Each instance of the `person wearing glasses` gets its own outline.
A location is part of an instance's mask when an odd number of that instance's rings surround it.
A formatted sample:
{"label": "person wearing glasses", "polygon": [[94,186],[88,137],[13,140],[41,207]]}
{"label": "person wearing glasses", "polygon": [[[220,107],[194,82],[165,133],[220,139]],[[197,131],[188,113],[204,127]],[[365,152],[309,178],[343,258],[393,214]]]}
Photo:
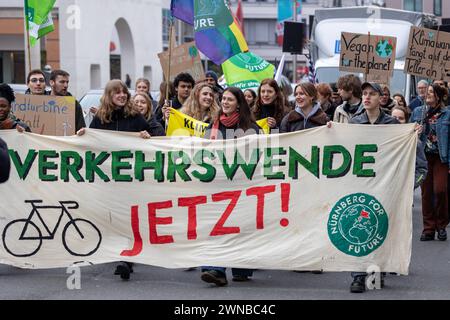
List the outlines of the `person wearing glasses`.
{"label": "person wearing glasses", "polygon": [[25,94],[36,95],[50,95],[50,91],[46,91],[46,82],[45,75],[43,71],[38,69],[35,69],[30,72],[27,77],[27,84],[28,88]]}

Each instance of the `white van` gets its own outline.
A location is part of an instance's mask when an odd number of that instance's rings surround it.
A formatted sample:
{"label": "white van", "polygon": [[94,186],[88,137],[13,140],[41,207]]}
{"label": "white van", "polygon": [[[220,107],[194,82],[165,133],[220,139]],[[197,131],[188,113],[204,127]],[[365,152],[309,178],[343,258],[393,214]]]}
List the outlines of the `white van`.
{"label": "white van", "polygon": [[[403,73],[411,26],[417,26],[431,28],[436,27],[438,23],[437,19],[432,15],[421,13],[372,6],[370,7],[349,7],[343,8],[321,9],[315,10],[315,17],[311,35],[310,50],[318,81],[327,83],[336,82],[338,78],[347,73],[339,71],[340,45],[341,33],[345,32],[366,34],[369,32],[374,35],[395,36],[397,40],[396,58],[393,77],[390,81],[391,94],[400,93],[404,95],[408,103],[410,98],[416,94],[416,84],[419,79]],[[361,79],[365,76],[359,73]]]}

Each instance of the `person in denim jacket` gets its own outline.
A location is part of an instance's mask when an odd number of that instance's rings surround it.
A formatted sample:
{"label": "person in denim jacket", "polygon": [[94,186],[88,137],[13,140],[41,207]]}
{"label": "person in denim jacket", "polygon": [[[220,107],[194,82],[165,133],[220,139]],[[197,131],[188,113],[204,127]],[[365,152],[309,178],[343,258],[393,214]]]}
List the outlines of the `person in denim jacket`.
{"label": "person in denim jacket", "polygon": [[424,227],[420,240],[425,241],[435,240],[436,231],[438,240],[445,241],[447,238],[446,228],[449,222],[448,211],[448,198],[447,194],[448,184],[447,177],[449,170],[450,162],[450,141],[449,137],[450,115],[450,110],[445,106],[444,101],[447,94],[446,90],[437,84],[433,84],[428,87],[428,91],[426,99],[426,104],[415,109],[411,117],[411,122],[415,122],[421,124],[423,128],[420,139],[424,145],[425,154],[428,162],[428,174],[422,186],[422,210]]}

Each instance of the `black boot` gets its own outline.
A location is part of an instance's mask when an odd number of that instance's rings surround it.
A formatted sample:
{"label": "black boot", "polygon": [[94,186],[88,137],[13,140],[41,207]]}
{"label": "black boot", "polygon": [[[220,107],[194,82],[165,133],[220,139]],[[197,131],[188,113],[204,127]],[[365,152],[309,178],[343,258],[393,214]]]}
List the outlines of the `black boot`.
{"label": "black boot", "polygon": [[129,280],[130,278],[130,274],[133,273],[132,263],[125,262],[121,262],[116,268],[115,272],[113,273],[116,275],[120,275],[121,279],[125,280]]}
{"label": "black boot", "polygon": [[350,292],[353,293],[361,293],[365,292],[366,288],[365,281],[365,277],[363,276],[356,276],[354,278],[350,288]]}

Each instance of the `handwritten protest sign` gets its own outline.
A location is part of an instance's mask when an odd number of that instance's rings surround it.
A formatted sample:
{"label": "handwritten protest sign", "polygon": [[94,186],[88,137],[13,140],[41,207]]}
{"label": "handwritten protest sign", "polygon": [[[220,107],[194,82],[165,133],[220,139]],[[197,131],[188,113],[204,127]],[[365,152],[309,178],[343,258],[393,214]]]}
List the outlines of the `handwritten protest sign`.
{"label": "handwritten protest sign", "polygon": [[409,74],[423,77],[434,80],[441,80],[450,81],[450,33],[425,28],[411,27],[408,48],[408,53],[405,62],[405,67],[404,71]]}
{"label": "handwritten protest sign", "polygon": [[75,134],[75,98],[70,96],[63,96],[29,95],[15,94],[16,99],[12,106],[11,110],[14,115],[29,126],[33,133],[55,136],[69,136]]}
{"label": "handwritten protest sign", "polygon": [[[199,80],[204,79],[204,71],[199,52],[195,45],[195,42],[189,42],[174,48],[172,51],[171,62],[170,79],[172,82],[177,75],[182,72],[186,72],[191,74],[196,81]],[[168,78],[167,71],[168,73],[169,54],[166,50],[165,52],[159,53],[158,56],[166,79]]]}
{"label": "handwritten protest sign", "polygon": [[397,38],[393,37],[375,35],[359,34],[343,32],[341,35],[341,40],[340,71],[359,73],[363,73],[367,75],[369,80],[374,82],[383,83],[389,82],[389,78],[393,75],[395,60]]}

